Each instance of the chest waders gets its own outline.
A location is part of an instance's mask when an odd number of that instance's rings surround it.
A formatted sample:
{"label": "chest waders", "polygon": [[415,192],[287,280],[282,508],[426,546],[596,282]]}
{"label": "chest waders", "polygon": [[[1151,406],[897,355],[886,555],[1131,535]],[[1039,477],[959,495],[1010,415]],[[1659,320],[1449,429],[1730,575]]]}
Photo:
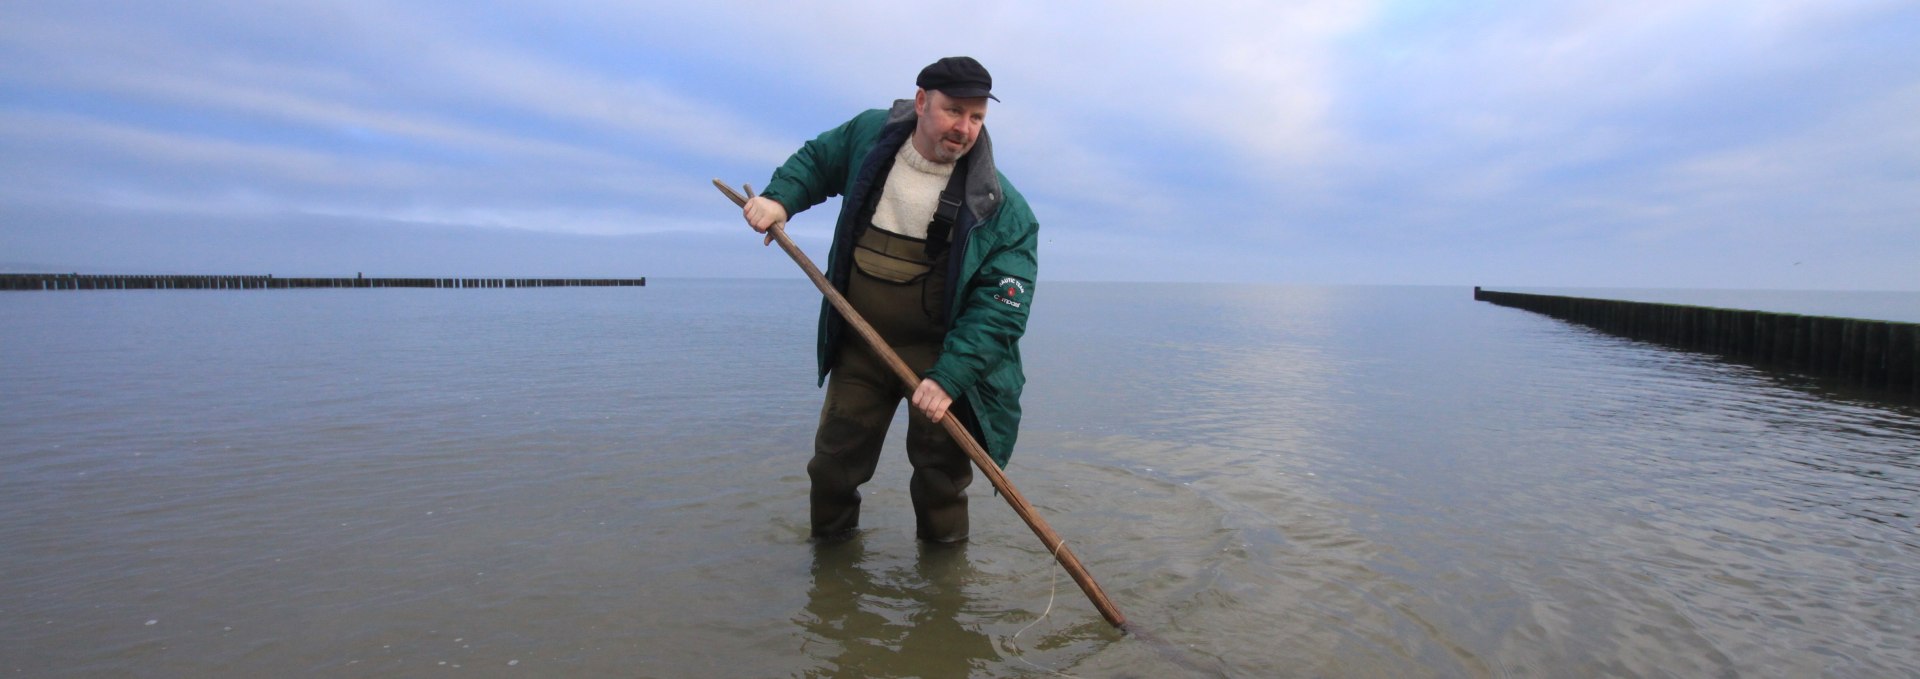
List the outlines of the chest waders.
{"label": "chest waders", "polygon": [[[846,293],[847,300],[916,374],[923,374],[939,359],[946,332],[948,233],[959,204],[958,193],[965,172],[957,167],[925,240],[901,236],[870,225],[857,236]],[[857,529],[861,499],[858,487],[873,478],[885,436],[900,402],[911,394],[883,361],[861,342],[839,342],[817,430],[814,455],[809,465],[812,534],[817,538],[838,538]],[[936,542],[957,542],[969,537],[966,489],[975,473],[968,456],[942,428],[908,405],[907,457],[913,468],[910,488],[918,538]],[[956,417],[967,406],[957,399],[947,416]]]}

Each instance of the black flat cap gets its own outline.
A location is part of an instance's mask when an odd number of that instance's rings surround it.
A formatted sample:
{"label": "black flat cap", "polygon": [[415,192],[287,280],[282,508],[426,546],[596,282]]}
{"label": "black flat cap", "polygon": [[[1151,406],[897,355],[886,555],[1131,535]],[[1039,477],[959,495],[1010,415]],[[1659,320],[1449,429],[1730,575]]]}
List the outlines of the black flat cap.
{"label": "black flat cap", "polygon": [[916,85],[921,89],[941,91],[951,97],[960,98],[987,97],[999,101],[991,92],[992,79],[987,70],[971,57],[958,56],[943,58],[923,68],[916,81]]}

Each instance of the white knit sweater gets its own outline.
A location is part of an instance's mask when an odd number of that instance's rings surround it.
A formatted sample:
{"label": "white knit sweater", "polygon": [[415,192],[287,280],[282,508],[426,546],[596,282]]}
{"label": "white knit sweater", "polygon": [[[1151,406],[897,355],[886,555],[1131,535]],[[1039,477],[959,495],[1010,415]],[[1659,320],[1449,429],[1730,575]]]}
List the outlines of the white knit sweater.
{"label": "white knit sweater", "polygon": [[895,234],[921,239],[927,238],[927,227],[938,205],[939,195],[946,185],[954,168],[953,163],[939,164],[924,158],[909,141],[901,146],[884,187],[873,217],[874,225]]}

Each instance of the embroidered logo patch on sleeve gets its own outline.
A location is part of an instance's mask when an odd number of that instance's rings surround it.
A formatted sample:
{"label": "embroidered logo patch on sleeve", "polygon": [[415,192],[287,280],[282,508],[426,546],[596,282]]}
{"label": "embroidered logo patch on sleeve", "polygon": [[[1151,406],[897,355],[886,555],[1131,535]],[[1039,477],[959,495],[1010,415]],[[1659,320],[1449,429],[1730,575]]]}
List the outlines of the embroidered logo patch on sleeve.
{"label": "embroidered logo patch on sleeve", "polygon": [[994,296],[996,300],[1015,308],[1020,308],[1024,305],[1019,299],[1027,294],[1026,284],[1019,279],[1012,277],[1003,277],[998,284],[998,289]]}

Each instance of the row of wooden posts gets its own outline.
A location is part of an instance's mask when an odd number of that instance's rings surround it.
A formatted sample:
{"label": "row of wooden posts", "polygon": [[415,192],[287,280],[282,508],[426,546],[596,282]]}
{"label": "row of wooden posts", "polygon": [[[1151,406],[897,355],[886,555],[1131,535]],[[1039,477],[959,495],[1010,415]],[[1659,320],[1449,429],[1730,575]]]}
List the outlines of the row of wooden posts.
{"label": "row of wooden posts", "polygon": [[1492,291],[1474,287],[1475,300],[1536,312],[1621,336],[1783,368],[1901,395],[1920,397],[1920,324],[1667,304]]}
{"label": "row of wooden posts", "polygon": [[646,278],[371,278],[360,276],[350,278],[280,277],[269,275],[121,275],[13,273],[0,275],[0,290],[129,290],[152,289],[282,289],[305,288],[523,288],[546,287],[625,287],[646,285]]}

